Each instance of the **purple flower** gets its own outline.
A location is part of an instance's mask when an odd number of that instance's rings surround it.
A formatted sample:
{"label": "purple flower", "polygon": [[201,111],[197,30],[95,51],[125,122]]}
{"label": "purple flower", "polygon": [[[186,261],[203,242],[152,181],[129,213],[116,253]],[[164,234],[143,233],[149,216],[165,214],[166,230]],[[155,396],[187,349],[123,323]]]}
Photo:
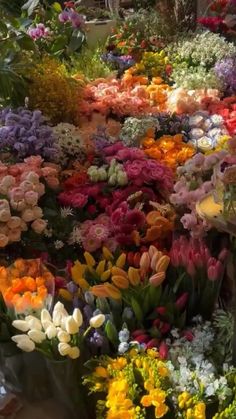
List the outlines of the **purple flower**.
{"label": "purple flower", "polygon": [[216,75],[220,80],[221,81],[225,91],[230,94],[234,94],[236,91],[236,57],[229,57],[217,62],[215,65],[214,70],[216,74]]}
{"label": "purple flower", "polygon": [[61,23],[65,23],[69,21],[69,12],[68,12],[64,10],[64,11],[59,14],[58,18]]}

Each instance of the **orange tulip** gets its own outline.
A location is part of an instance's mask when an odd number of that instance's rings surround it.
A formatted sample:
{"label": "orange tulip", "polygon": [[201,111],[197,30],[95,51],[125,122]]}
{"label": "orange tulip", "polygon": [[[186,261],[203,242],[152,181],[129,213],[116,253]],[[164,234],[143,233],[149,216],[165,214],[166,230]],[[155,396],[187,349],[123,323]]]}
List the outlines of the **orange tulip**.
{"label": "orange tulip", "polygon": [[160,272],[154,275],[149,278],[149,283],[154,286],[156,287],[160,285],[161,285],[164,280],[166,276],[165,272]]}

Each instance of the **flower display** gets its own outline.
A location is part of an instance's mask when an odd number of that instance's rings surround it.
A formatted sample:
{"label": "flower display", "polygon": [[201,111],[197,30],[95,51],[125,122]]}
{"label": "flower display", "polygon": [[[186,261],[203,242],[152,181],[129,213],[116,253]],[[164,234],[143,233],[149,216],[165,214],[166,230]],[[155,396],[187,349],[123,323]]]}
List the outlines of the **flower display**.
{"label": "flower display", "polygon": [[1,291],[6,304],[9,308],[14,310],[17,315],[28,313],[36,312],[46,307],[51,307],[54,290],[54,276],[41,264],[40,260],[30,260],[18,259],[8,268],[1,267]]}

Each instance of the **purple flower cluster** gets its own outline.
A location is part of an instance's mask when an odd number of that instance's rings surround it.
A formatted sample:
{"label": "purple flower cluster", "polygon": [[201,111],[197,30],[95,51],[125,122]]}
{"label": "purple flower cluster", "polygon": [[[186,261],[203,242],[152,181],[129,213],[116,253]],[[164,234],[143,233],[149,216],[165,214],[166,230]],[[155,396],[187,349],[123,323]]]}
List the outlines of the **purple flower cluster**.
{"label": "purple flower cluster", "polygon": [[44,117],[42,115],[41,111],[36,110],[32,112],[24,108],[13,110],[6,108],[0,112],[0,150],[10,152],[18,161],[30,156],[39,155],[47,161],[53,161],[56,159],[58,151],[52,129],[46,125]]}
{"label": "purple flower cluster", "polygon": [[220,80],[221,81],[225,91],[226,92],[231,95],[231,94],[235,94],[236,90],[236,57],[229,57],[217,62],[215,65],[214,70],[216,75]]}
{"label": "purple flower cluster", "polygon": [[123,72],[134,65],[135,63],[135,61],[132,56],[126,55],[119,56],[114,54],[115,53],[109,52],[105,54],[102,54],[101,58],[105,63],[110,64],[116,69],[117,69],[121,72]]}
{"label": "purple flower cluster", "polygon": [[64,10],[64,11],[60,13],[58,17],[60,22],[65,24],[65,23],[69,22],[73,28],[78,29],[83,27],[85,23],[84,17],[80,14],[74,10]]}
{"label": "purple flower cluster", "polygon": [[160,137],[164,135],[170,135],[183,134],[184,139],[187,141],[188,139],[188,134],[190,130],[189,119],[188,115],[181,115],[171,114],[167,112],[162,112],[160,113],[155,115],[155,119],[157,117],[160,128],[157,132],[158,137]]}
{"label": "purple flower cluster", "polygon": [[43,24],[44,23],[40,23],[35,26],[37,27],[30,27],[27,32],[30,37],[35,41],[42,38],[46,38],[51,34],[50,29]]}

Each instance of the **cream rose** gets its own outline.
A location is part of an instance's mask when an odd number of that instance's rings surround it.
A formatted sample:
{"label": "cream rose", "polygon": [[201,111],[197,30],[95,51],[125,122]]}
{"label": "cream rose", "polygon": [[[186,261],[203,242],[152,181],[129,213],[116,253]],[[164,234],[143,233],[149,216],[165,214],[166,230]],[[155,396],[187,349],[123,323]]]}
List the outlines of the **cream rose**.
{"label": "cream rose", "polygon": [[21,227],[21,222],[22,222],[21,218],[16,216],[12,216],[7,223],[7,227],[9,227],[9,229],[15,229]]}
{"label": "cream rose", "polygon": [[44,220],[40,219],[36,219],[31,225],[32,229],[38,234],[41,234],[45,229],[47,225],[47,222]]}
{"label": "cream rose", "polygon": [[25,209],[21,215],[21,216],[23,220],[23,221],[28,222],[30,222],[34,220],[35,219],[33,211],[30,209]]}

